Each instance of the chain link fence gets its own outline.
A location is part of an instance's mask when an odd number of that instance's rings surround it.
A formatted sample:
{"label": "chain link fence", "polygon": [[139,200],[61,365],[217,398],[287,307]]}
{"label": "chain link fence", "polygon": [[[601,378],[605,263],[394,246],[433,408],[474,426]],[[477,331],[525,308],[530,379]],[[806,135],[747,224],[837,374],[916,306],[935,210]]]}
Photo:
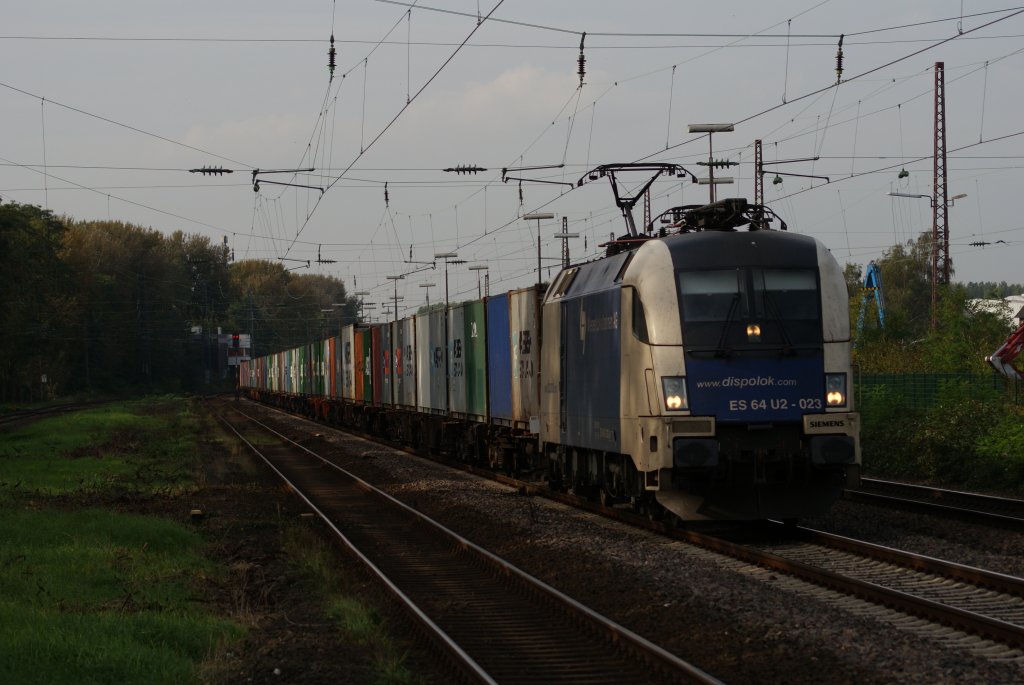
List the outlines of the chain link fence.
{"label": "chain link fence", "polygon": [[935,404],[943,387],[952,384],[960,385],[963,396],[978,400],[990,399],[995,395],[1001,395],[1018,407],[1021,403],[1021,383],[992,372],[979,374],[965,373],[905,374],[863,374],[855,368],[855,395],[858,405],[862,406],[866,393],[873,389],[884,387],[902,397],[908,408],[919,409],[928,409]]}

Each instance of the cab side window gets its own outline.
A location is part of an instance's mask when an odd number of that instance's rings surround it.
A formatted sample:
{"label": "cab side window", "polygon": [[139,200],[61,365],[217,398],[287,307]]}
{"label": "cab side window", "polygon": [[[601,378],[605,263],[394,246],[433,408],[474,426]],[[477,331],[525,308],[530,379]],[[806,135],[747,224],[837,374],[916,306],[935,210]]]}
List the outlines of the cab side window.
{"label": "cab side window", "polygon": [[632,289],[632,331],[634,336],[643,343],[650,343],[645,312],[641,299],[636,289]]}

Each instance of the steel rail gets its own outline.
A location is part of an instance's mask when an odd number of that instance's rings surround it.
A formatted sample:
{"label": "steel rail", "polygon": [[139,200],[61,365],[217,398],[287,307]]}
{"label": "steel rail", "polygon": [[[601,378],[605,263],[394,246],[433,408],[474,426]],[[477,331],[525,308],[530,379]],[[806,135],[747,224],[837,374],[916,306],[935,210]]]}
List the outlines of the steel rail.
{"label": "steel rail", "polygon": [[[1024,650],[1024,627],[869,582],[849,577],[694,529],[681,529],[651,520],[629,511],[601,505],[570,494],[556,492],[542,486],[466,464],[422,454],[413,448],[398,447],[403,451],[517,488],[525,494],[533,494],[593,512],[711,550],[739,560],[781,572],[820,586],[972,634],[984,636],[1012,647]],[[1020,596],[1019,579],[995,573],[976,570],[983,586],[991,588]],[[893,555],[906,554],[900,565],[921,570],[930,564],[927,557],[892,550]],[[955,572],[947,565],[946,573],[960,574],[958,580],[972,584],[968,567],[962,566]],[[377,437],[343,429],[373,442],[393,447],[390,443]],[[872,552],[878,558],[883,554],[879,545]],[[849,544],[870,544],[849,540]],[[812,535],[807,529],[799,535]],[[939,565],[945,562],[933,560]]]}
{"label": "steel rail", "polygon": [[[236,412],[287,443],[357,483],[359,488],[381,498],[477,557],[484,560],[501,573],[527,586],[532,592],[553,602],[586,621],[589,625],[661,671],[681,678],[686,682],[713,685],[722,685],[720,681],[696,667],[626,628],[599,614],[544,582],[529,575],[511,564],[358,477],[350,472],[236,408]],[[440,640],[453,659],[465,663],[467,672],[481,682],[495,682],[490,675],[457,644],[421,609],[415,607],[411,600],[397,585],[387,578],[383,571],[354,546],[353,542],[279,469],[260,452],[261,458],[332,530],[405,606],[410,607],[419,622]],[[218,417],[253,450],[258,450],[222,417]]]}
{"label": "steel rail", "polygon": [[270,468],[287,486],[289,490],[305,503],[328,527],[332,532],[369,570],[414,618],[427,633],[432,640],[444,650],[458,667],[473,681],[490,685],[497,685],[490,675],[457,644],[372,561],[355,545],[321,509],[258,448],[221,415],[217,414],[217,419],[227,428]]}
{"label": "steel rail", "polygon": [[973,634],[981,635],[1019,649],[1024,649],[1024,627],[994,618],[934,601],[905,592],[847,576],[787,558],[761,549],[692,531],[676,531],[678,536],[701,546],[753,564],[772,569],[856,597]]}
{"label": "steel rail", "polygon": [[[843,498],[851,501],[881,504],[885,506],[897,506],[947,516],[973,520],[984,524],[1024,531],[1024,501],[1010,498],[876,479],[862,479],[862,489],[844,489]],[[1009,515],[999,510],[1015,512]],[[957,501],[964,502],[960,506]]]}

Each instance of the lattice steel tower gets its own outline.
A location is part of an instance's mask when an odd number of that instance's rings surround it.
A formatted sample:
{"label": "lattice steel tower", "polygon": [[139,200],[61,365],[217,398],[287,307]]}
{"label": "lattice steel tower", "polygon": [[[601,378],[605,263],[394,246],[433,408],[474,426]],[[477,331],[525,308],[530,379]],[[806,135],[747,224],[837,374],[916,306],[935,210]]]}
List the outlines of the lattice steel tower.
{"label": "lattice steel tower", "polygon": [[931,322],[933,330],[937,324],[937,305],[939,285],[948,285],[950,281],[951,267],[949,252],[949,233],[947,191],[947,169],[944,79],[944,62],[935,62],[934,109],[934,149],[933,172],[933,196],[932,200],[933,218],[931,261]]}

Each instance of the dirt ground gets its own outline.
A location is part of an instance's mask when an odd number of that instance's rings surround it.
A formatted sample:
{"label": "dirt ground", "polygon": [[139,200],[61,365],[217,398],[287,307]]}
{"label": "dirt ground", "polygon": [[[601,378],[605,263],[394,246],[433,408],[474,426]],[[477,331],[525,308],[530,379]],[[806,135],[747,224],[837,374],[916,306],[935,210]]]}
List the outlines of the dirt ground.
{"label": "dirt ground", "polygon": [[336,572],[342,592],[361,601],[387,633],[416,683],[450,683],[451,677],[438,666],[409,620],[358,564],[326,532],[319,520],[310,516],[300,500],[286,490],[268,469],[234,444],[211,419],[206,419],[209,430],[202,445],[201,488],[186,497],[157,497],[109,503],[118,510],[163,516],[192,525],[207,539],[207,555],[226,570],[221,579],[205,578],[196,589],[197,598],[247,627],[247,634],[243,641],[221,647],[199,673],[201,683],[332,683],[386,683],[371,655],[369,647],[350,638],[326,614],[322,589],[311,573],[302,569],[287,555],[286,536],[300,534],[302,539],[322,546],[332,571]]}

